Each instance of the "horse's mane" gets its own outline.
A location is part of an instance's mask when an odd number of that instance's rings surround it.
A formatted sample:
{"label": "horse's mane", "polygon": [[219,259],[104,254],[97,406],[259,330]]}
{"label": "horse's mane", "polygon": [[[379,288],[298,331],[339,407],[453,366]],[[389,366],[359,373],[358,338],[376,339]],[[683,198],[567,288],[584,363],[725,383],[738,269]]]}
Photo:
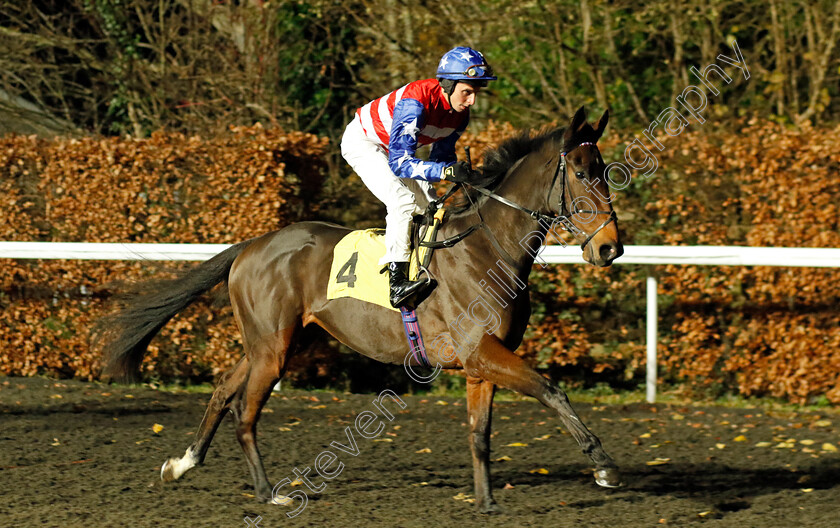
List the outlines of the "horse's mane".
{"label": "horse's mane", "polygon": [[[531,129],[525,129],[506,139],[497,148],[486,151],[483,157],[483,180],[474,185],[491,191],[497,188],[504,179],[510,169],[521,159],[530,153],[538,151],[548,142],[562,142],[562,138],[565,131],[565,127],[559,127],[541,130],[536,132]],[[485,197],[474,189],[463,188],[461,192],[465,195],[449,209],[449,215],[458,215],[469,212],[478,201]]]}

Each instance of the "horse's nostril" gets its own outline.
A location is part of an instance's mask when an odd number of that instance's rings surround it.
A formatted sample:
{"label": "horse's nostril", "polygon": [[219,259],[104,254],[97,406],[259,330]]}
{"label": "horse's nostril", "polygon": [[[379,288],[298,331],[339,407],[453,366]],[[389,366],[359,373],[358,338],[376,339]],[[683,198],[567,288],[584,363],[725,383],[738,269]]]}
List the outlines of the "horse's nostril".
{"label": "horse's nostril", "polygon": [[602,244],[599,249],[599,254],[603,262],[608,262],[612,260],[617,257],[617,249],[615,245],[609,244]]}

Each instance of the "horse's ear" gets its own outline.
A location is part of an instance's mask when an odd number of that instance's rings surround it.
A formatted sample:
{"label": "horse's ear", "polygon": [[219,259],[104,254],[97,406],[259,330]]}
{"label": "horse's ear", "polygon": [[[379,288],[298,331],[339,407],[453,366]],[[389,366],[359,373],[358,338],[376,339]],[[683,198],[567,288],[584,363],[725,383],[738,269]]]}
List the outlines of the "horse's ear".
{"label": "horse's ear", "polygon": [[569,127],[565,129],[564,137],[564,141],[567,146],[570,143],[575,133],[582,125],[586,123],[586,114],[585,107],[581,106],[577,111],[572,119]]}
{"label": "horse's ear", "polygon": [[577,131],[582,125],[586,123],[587,117],[586,111],[584,106],[581,106],[577,111],[574,116],[572,120],[571,124],[569,128],[573,131]]}
{"label": "horse's ear", "polygon": [[606,110],[604,113],[596,123],[594,129],[595,129],[596,137],[599,139],[602,135],[608,123],[609,119],[609,110]]}

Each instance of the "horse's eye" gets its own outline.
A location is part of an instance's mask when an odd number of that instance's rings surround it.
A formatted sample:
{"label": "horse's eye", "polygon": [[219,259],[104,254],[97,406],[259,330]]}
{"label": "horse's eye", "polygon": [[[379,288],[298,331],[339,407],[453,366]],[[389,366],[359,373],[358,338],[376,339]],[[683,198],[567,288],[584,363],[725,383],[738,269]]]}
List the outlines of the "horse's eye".
{"label": "horse's eye", "polygon": [[578,179],[582,179],[584,177],[585,173],[583,171],[579,171],[575,173],[575,174]]}

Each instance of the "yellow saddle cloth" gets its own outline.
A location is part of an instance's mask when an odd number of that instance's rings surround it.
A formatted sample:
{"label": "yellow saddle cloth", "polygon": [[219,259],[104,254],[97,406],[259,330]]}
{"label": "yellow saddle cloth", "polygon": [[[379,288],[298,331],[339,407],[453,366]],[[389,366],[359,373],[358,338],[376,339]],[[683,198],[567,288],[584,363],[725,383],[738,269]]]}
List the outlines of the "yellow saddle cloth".
{"label": "yellow saddle cloth", "polygon": [[[391,306],[389,299],[389,272],[381,273],[383,266],[378,263],[385,253],[384,229],[355,230],[348,234],[335,246],[327,290],[327,299],[350,297],[381,306],[399,312],[400,310]],[[417,251],[413,249],[410,261],[411,263],[409,276],[413,279],[417,277],[418,259]],[[429,248],[422,247],[419,257],[421,263]],[[433,229],[427,229],[427,240],[434,236]]]}

